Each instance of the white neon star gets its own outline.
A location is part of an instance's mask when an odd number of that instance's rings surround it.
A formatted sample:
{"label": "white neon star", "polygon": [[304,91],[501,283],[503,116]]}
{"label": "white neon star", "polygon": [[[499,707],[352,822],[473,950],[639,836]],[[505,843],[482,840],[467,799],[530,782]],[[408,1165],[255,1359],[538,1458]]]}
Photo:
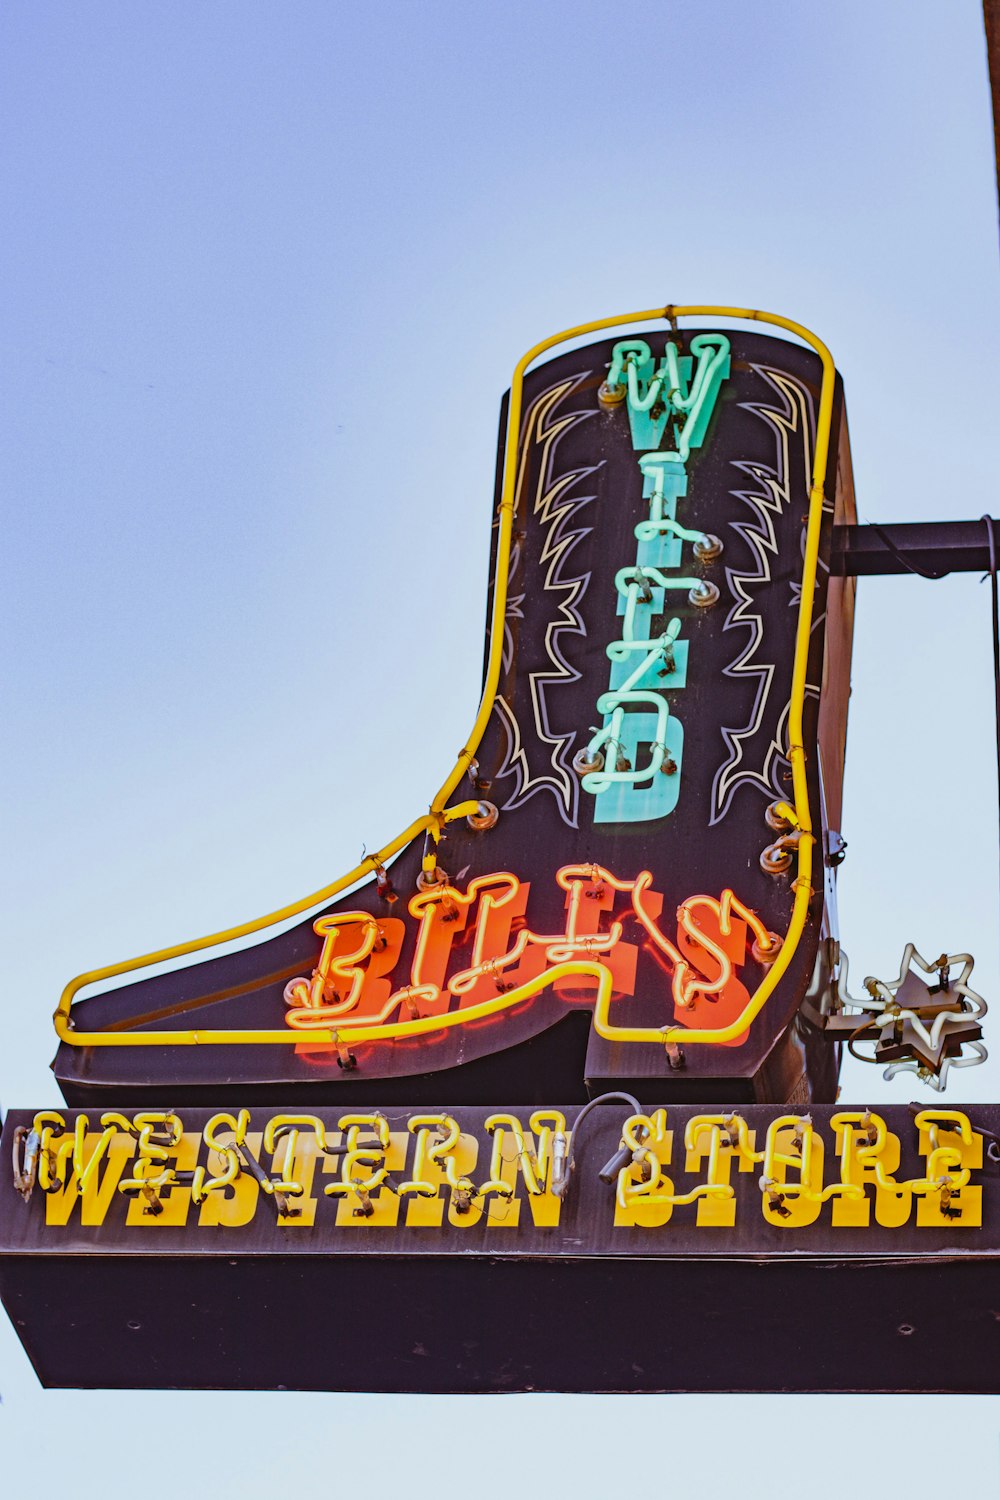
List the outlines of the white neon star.
{"label": "white neon star", "polygon": [[[860,998],[847,993],[848,958],[843,954],[835,992],[843,1007],[885,1017],[886,1021],[909,1021],[915,1033],[931,1053],[938,1053],[949,1028],[959,1021],[980,1021],[987,1012],[986,1001],[969,987],[968,982],[975,960],[967,953],[943,956],[937,963],[929,964],[910,942],[905,948],[898,976],[893,980],[885,981],[866,975],[865,984],[870,993]],[[897,1004],[896,994],[915,967],[936,978],[944,967],[950,969],[960,964],[962,968],[957,979],[950,979],[947,993],[961,995],[970,1007],[959,1016],[954,1012],[941,1011],[928,1028],[915,1010]],[[883,1075],[887,1081],[900,1072],[914,1072],[937,1091],[944,1091],[948,1068],[972,1066],[984,1061],[987,1055],[986,1048],[979,1042],[969,1042],[975,1056],[943,1057],[937,1071],[918,1058],[901,1060],[888,1066]]]}

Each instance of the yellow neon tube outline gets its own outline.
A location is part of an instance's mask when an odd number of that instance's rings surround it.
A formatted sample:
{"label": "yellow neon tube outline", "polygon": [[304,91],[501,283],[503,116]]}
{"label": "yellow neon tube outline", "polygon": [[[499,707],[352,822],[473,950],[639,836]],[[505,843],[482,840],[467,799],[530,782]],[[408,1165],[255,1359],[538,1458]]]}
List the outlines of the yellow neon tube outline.
{"label": "yellow neon tube outline", "polygon": [[[302,1041],[302,1035],[285,1030],[212,1030],[183,1032],[161,1031],[141,1033],[78,1032],[70,1016],[71,1003],[82,988],[238,939],[274,926],[334,897],[424,833],[440,829],[440,825],[478,811],[479,800],[467,800],[448,808],[435,809],[418,819],[381,850],[367,857],[355,868],[330,885],[290,905],[238,926],[76,976],[64,989],[53,1017],[58,1040],[72,1046],[184,1045],[193,1044],[275,1044]],[[330,1041],[333,1035],[318,1031],[308,1033],[314,1044]]]}
{"label": "yellow neon tube outline", "polygon": [[[495,1013],[532,996],[565,974],[594,975],[599,985],[594,1014],[595,1030],[607,1040],[634,1042],[722,1044],[735,1039],[756,1018],[788,967],[804,929],[811,891],[813,836],[809,809],[802,721],[836,370],[828,347],[805,326],[776,314],[753,309],[707,305],[670,305],[575,325],[532,346],[516,365],[511,381],[488,665],[479,709],[472,730],[451,772],[436,794],[428,815],[415,821],[389,844],[323,890],[249,923],[77,976],[64,989],[53,1018],[58,1040],[72,1046],[293,1045],[302,1040],[283,1029],[122,1032],[76,1032],[69,1012],[74,998],[85,987],[250,935],[287,920],[335,896],[425,832],[477,809],[475,801],[447,808],[446,803],[469,768],[488,724],[500,678],[524,378],[529,364],[559,343],[629,324],[692,317],[724,318],[766,323],[794,334],[820,355],[823,371],[809,497],[809,507],[789,711],[789,753],[793,784],[793,803],[800,835],[795,845],[797,864],[792,915],[778,956],[737,1020],[720,1030],[615,1026],[610,1023],[610,972],[584,960],[558,965],[524,986],[468,1009],[393,1026],[349,1029],[343,1043],[413,1035]],[[310,1031],[312,1044],[339,1044],[337,1032]]]}

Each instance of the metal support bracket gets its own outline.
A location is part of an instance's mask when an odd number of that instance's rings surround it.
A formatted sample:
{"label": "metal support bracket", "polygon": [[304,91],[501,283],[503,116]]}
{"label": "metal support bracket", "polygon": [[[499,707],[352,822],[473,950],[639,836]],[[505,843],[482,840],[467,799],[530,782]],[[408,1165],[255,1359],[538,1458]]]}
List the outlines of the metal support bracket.
{"label": "metal support bracket", "polygon": [[[835,576],[897,575],[912,572],[924,577],[938,579],[954,572],[990,572],[989,528],[984,520],[964,520],[880,525],[837,525],[833,526],[830,573]],[[1000,520],[993,522],[1000,539]]]}

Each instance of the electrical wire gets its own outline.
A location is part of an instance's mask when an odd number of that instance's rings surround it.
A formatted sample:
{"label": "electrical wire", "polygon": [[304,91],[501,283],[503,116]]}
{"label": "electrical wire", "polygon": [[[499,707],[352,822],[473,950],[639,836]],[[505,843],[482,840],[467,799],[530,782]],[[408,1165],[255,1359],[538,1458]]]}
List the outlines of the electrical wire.
{"label": "electrical wire", "polygon": [[874,531],[887,549],[900,561],[907,570],[928,580],[938,581],[950,575],[950,570],[938,571],[923,568],[911,560],[892,540],[891,536],[877,523],[869,522],[870,529]]}
{"label": "electrical wire", "polygon": [[859,1062],[867,1064],[877,1064],[879,1060],[874,1056],[870,1056],[857,1051],[854,1044],[859,1039],[863,1038],[865,1033],[873,1030],[877,1031],[881,1029],[876,1020],[873,1018],[866,1021],[848,1036],[846,1043],[850,1055]]}
{"label": "electrical wire", "polygon": [[980,518],[987,528],[989,552],[989,575],[991,582],[991,599],[994,687],[996,742],[998,817],[1000,819],[1000,604],[998,598],[997,549],[994,517],[987,514]]}
{"label": "electrical wire", "polygon": [[995,522],[992,516],[986,515],[981,518],[987,528],[989,555],[989,575],[991,582],[992,626],[994,678],[995,716],[997,749],[997,775],[998,811],[1000,811],[1000,604],[998,604],[998,586],[997,553]]}
{"label": "electrical wire", "polygon": [[599,1105],[610,1102],[625,1102],[631,1106],[633,1114],[642,1114],[642,1107],[635,1097],[625,1092],[613,1091],[598,1096],[586,1104],[574,1121],[570,1134],[570,1141],[565,1168],[565,1182],[567,1192],[570,1183],[574,1164],[574,1155],[580,1127],[587,1115]]}

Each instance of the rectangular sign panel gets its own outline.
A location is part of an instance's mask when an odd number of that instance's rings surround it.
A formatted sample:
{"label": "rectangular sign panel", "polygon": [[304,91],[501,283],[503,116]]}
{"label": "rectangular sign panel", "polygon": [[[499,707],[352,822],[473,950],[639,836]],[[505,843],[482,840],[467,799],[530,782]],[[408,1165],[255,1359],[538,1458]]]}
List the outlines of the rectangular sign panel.
{"label": "rectangular sign panel", "polygon": [[[72,1110],[9,1114],[3,1141],[25,1157],[32,1130],[39,1141],[34,1191],[20,1203],[10,1177],[1,1184],[3,1252],[168,1253],[180,1247],[200,1254],[257,1253],[600,1255],[892,1255],[911,1251],[1000,1250],[1000,1179],[984,1172],[984,1147],[1000,1127],[1000,1107],[977,1107],[975,1124],[962,1112],[943,1109],[816,1109],[810,1117],[763,1106],[719,1113],[684,1108],[652,1109],[639,1115],[608,1103],[588,1113],[575,1141],[573,1123],[580,1107],[298,1113],[274,1111],[107,1112],[98,1119]],[[558,1179],[574,1147],[565,1193]],[[621,1148],[622,1164],[599,1175]]]}
{"label": "rectangular sign panel", "polygon": [[11,1112],[0,1145],[19,1170],[0,1181],[0,1290],[43,1382],[89,1385],[295,1386],[324,1389],[996,1389],[1000,1337],[993,1288],[1000,1251],[999,1109],[815,1109],[810,1117],[763,1106],[723,1112],[604,1104],[582,1115],[578,1106],[301,1113],[268,1109],[164,1112]]}

